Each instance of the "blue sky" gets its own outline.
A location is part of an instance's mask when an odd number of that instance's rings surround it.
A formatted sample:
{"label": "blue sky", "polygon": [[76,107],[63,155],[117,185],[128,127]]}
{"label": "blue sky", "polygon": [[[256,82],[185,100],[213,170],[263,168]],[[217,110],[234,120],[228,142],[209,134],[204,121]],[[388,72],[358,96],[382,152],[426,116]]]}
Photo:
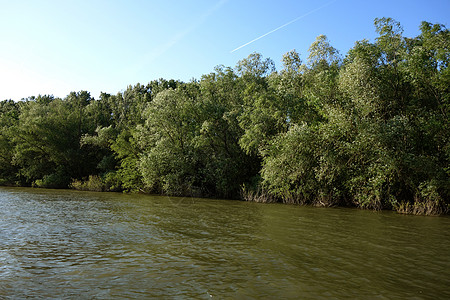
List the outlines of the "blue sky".
{"label": "blue sky", "polygon": [[[450,0],[380,0],[376,1],[350,0],[276,0],[272,1],[258,0],[193,0],[189,1],[99,0],[0,0],[0,100],[9,99],[17,100],[37,94],[52,94],[58,97],[64,97],[71,91],[88,90],[96,99],[102,91],[114,94],[137,82],[145,84],[152,80],[160,78],[188,81],[213,71],[216,65],[233,66],[254,51],[274,60],[278,68],[283,54],[293,49],[300,53],[303,60],[307,59],[309,46],[320,33],[327,35],[332,45],[344,54],[353,46],[355,41],[366,38],[373,41],[376,36],[373,24],[375,17],[392,17],[401,23],[405,30],[404,36],[418,36],[420,21],[427,21],[450,26]],[[271,31],[273,32],[241,48],[245,44]],[[296,21],[274,31],[292,20]]]}

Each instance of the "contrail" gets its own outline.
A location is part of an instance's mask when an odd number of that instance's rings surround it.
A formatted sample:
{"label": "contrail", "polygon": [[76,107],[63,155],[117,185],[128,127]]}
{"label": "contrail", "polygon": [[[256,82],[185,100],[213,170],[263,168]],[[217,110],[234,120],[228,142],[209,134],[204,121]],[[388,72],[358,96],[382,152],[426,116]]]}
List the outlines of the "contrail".
{"label": "contrail", "polygon": [[282,25],[252,40],[238,47],[231,51],[229,52],[232,53],[256,41],[264,37],[281,29],[305,17],[333,3],[337,1],[338,0],[334,0],[329,2],[313,10],[294,19],[285,24]]}

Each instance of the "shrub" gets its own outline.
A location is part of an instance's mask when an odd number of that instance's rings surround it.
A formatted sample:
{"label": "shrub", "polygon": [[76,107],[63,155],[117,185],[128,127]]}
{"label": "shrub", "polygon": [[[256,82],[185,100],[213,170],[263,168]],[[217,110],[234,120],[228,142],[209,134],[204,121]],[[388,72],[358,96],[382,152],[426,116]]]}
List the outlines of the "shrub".
{"label": "shrub", "polygon": [[70,188],[77,189],[75,190],[92,191],[96,191],[100,192],[109,190],[106,184],[99,175],[90,175],[88,179],[88,180],[83,181],[74,179],[70,185]]}
{"label": "shrub", "polygon": [[67,188],[69,180],[64,174],[63,172],[57,172],[49,175],[44,176],[42,179],[35,180],[32,185],[33,187],[44,188]]}

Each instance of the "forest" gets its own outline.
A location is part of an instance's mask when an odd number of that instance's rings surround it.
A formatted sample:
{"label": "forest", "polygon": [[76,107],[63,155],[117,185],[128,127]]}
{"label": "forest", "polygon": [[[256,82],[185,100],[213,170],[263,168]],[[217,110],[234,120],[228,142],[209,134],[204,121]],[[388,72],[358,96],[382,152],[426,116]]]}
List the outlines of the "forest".
{"label": "forest", "polygon": [[349,206],[376,210],[387,209],[409,214],[436,215],[450,213],[450,131],[448,117],[450,101],[450,34],[444,25],[421,22],[419,36],[412,38],[404,37],[401,25],[391,18],[379,18],[374,21],[377,38],[372,42],[368,40],[357,41],[344,57],[332,46],[325,35],[318,36],[311,45],[305,62],[294,49],[284,55],[281,69],[277,70],[273,61],[255,52],[233,67],[218,66],[211,73],[189,82],[162,79],[128,87],[115,95],[103,93],[95,100],[88,91],[72,92],[63,99],[48,95],[33,96],[20,101],[6,100],[0,102],[0,185],[27,186],[50,188],[72,188],[82,190],[136,192],[180,196],[224,198],[263,202],[276,202],[322,206]]}

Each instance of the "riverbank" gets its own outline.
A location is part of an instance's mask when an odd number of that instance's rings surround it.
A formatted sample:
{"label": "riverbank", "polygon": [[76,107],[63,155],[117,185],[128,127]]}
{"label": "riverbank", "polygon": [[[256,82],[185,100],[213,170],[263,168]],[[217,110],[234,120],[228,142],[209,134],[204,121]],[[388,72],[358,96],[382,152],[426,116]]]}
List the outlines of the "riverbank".
{"label": "riverbank", "polygon": [[[311,201],[283,201],[282,199],[278,199],[266,192],[261,190],[253,191],[247,190],[244,185],[241,190],[241,197],[233,199],[243,201],[264,204],[271,204],[276,203],[290,205],[294,205],[318,207],[345,207],[357,209],[367,210],[367,207],[359,207],[356,203],[347,202],[343,204],[326,199],[319,199]],[[411,215],[437,216],[450,214],[450,206],[440,203],[437,207],[436,202],[428,201],[421,201],[417,199],[412,204],[408,202],[402,202],[397,206],[389,208],[385,208],[381,207],[375,210],[395,211],[400,214]],[[150,195],[156,195],[142,190],[140,191],[127,192],[111,189],[104,183],[100,177],[96,176],[92,176],[86,181],[74,180],[70,186],[70,189],[78,191],[84,191],[108,193],[121,193]],[[201,198],[208,199],[199,195],[178,195],[178,197]],[[11,187],[21,187],[16,185],[0,185],[0,186]],[[171,196],[169,195],[159,194],[159,196]],[[46,187],[33,187],[37,189]],[[219,198],[208,198],[212,200]],[[59,189],[53,189],[56,191]]]}

